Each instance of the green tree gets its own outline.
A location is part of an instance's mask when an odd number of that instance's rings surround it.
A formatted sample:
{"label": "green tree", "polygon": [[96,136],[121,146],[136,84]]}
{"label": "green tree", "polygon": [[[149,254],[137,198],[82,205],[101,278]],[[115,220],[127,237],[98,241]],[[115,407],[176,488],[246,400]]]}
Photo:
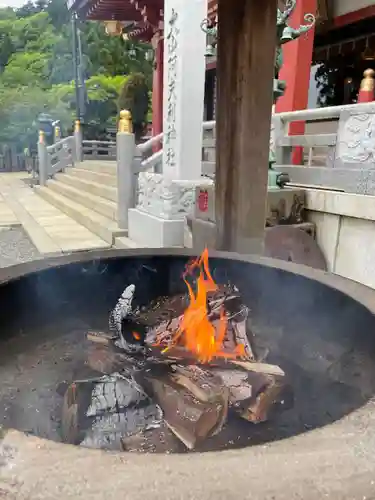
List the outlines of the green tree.
{"label": "green tree", "polygon": [[137,141],[143,135],[145,126],[147,121],[147,117],[149,106],[149,91],[145,75],[141,73],[137,73],[130,75],[122,87],[118,103],[120,109],[126,109],[131,112],[134,131]]}
{"label": "green tree", "polygon": [[[0,9],[0,142],[16,140],[20,142],[30,140],[30,135],[35,134],[36,121],[40,112],[47,110],[55,118],[63,121],[65,127],[70,127],[75,115],[74,68],[72,50],[72,27],[65,0],[38,0],[26,2],[21,8],[15,9],[6,8]],[[148,44],[127,42],[120,37],[108,37],[101,22],[79,22],[78,27],[80,32],[83,52],[81,69],[85,82],[87,100],[85,120],[92,128],[101,129],[115,124],[117,115],[120,91],[131,73],[143,73],[145,96],[150,90],[152,71],[152,63],[146,60],[146,54],[150,48]]]}

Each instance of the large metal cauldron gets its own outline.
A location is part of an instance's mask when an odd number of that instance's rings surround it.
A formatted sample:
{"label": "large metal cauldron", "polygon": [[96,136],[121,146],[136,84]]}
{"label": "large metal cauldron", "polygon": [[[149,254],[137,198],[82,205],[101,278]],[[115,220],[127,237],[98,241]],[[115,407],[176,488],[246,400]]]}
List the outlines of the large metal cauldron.
{"label": "large metal cauldron", "polygon": [[16,266],[0,271],[0,379],[0,422],[6,427],[18,429],[5,432],[0,456],[0,492],[7,498],[119,498],[216,498],[286,498],[370,498],[375,492],[374,438],[372,409],[375,390],[375,292],[356,283],[318,271],[288,263],[231,254],[214,254],[211,259],[211,268],[217,282],[231,281],[237,285],[251,311],[252,325],[259,352],[270,352],[268,360],[282,366],[291,378],[296,397],[294,408],[284,413],[277,421],[256,430],[249,446],[238,450],[190,455],[143,455],[111,454],[67,446],[52,441],[59,441],[59,417],[61,398],[55,390],[60,381],[85,376],[85,351],[82,339],[86,330],[106,328],[109,311],[126,285],[136,283],[139,301],[146,303],[155,296],[184,290],[181,274],[189,255],[182,251],[139,250],[86,253]]}

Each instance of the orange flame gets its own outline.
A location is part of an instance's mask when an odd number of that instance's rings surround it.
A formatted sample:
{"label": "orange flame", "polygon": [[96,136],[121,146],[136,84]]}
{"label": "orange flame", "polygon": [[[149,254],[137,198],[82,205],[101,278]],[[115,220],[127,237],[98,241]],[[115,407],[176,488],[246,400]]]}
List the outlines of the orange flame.
{"label": "orange flame", "polygon": [[[224,352],[223,343],[227,329],[227,320],[224,308],[220,310],[220,318],[216,326],[211,322],[208,316],[207,303],[207,294],[217,290],[218,288],[210,273],[208,259],[208,251],[206,248],[200,257],[187,266],[183,278],[188,288],[190,303],[184,313],[178,330],[173,337],[171,343],[164,351],[164,352],[174,345],[181,345],[195,355],[200,362],[205,363],[209,362],[214,358],[235,358],[243,356],[245,352],[243,345],[239,345],[230,353]],[[187,280],[187,276],[192,274],[195,270],[199,270],[196,293],[193,291],[192,287]]]}

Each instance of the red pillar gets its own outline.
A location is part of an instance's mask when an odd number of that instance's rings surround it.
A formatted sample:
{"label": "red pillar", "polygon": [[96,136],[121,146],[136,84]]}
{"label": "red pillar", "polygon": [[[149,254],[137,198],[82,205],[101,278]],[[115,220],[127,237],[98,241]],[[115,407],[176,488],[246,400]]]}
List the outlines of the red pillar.
{"label": "red pillar", "polygon": [[[162,38],[158,38],[157,44],[155,48],[155,63],[153,75],[152,104],[152,135],[154,136],[160,134],[163,128],[163,51],[164,43]],[[153,149],[155,152],[161,149],[161,144],[156,144]]]}
{"label": "red pillar", "polygon": [[[294,111],[295,110],[306,109],[308,102],[308,96],[314,41],[314,27],[311,30],[299,38],[284,45],[283,50],[283,56],[284,62],[280,72],[279,79],[286,81],[287,88],[285,94],[278,101],[276,105],[276,112]],[[297,28],[302,24],[306,24],[304,17],[306,13],[311,13],[315,15],[317,10],[317,0],[299,0],[293,13],[289,21],[290,26]],[[305,122],[294,122],[290,124],[289,135],[300,135],[304,133],[305,127]],[[299,147],[294,149],[292,160],[292,164],[302,164],[303,160],[303,148]]]}

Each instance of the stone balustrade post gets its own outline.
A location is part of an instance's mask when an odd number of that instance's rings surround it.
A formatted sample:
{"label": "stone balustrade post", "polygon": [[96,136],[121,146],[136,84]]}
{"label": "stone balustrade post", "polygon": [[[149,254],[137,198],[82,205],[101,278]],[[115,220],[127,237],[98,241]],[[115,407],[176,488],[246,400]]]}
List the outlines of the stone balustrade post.
{"label": "stone balustrade post", "polygon": [[370,68],[364,71],[363,78],[361,82],[360,89],[358,95],[358,103],[366,103],[374,101],[375,97],[374,91],[375,87],[375,83],[374,76],[375,78],[375,73],[373,69]]}
{"label": "stone balustrade post", "polygon": [[46,184],[48,177],[48,160],[49,162],[47,147],[45,139],[45,134],[43,130],[39,131],[38,150],[38,160],[39,180],[39,184],[42,186]]}
{"label": "stone balustrade post", "polygon": [[124,110],[120,112],[120,117],[116,142],[117,152],[117,183],[118,189],[117,216],[119,229],[128,230],[128,210],[134,207],[135,201],[136,183],[135,160],[136,152],[135,137],[132,132],[131,115],[129,111]]}
{"label": "stone balustrade post", "polygon": [[74,141],[75,145],[74,150],[74,156],[75,156],[74,160],[78,163],[83,161],[83,139],[81,125],[79,120],[75,120],[74,135]]}

